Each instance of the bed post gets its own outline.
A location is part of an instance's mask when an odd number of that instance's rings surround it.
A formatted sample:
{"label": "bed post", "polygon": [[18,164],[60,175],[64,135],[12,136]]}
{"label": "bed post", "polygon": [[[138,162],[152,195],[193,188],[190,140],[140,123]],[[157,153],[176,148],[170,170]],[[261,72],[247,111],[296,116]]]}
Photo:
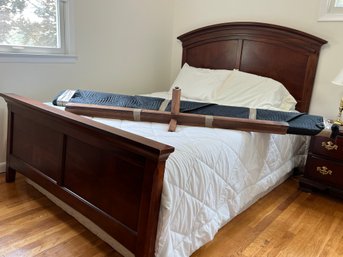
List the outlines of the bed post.
{"label": "bed post", "polygon": [[7,142],[6,161],[6,181],[7,183],[14,182],[16,177],[16,170],[10,167],[10,157],[12,145],[12,136],[13,122],[12,110],[10,104],[9,105],[7,101],[8,115],[7,134]]}
{"label": "bed post", "polygon": [[8,164],[6,164],[6,181],[7,183],[14,182],[15,180],[16,175],[16,171],[14,169],[10,168]]}
{"label": "bed post", "polygon": [[143,188],[145,189],[142,193],[138,226],[138,234],[136,250],[135,255],[137,257],[148,257],[155,256],[155,247],[156,237],[158,225],[158,220],[160,208],[161,197],[162,193],[164,172],[165,168],[165,161],[168,155],[163,157],[163,159],[157,162],[152,160],[147,162],[144,173],[144,184]]}

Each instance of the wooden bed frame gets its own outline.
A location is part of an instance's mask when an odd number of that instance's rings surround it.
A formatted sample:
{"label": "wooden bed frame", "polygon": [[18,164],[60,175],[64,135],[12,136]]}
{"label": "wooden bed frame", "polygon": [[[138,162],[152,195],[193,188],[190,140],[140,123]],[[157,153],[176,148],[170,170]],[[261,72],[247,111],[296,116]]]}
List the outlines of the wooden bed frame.
{"label": "wooden bed frame", "polygon": [[[165,163],[170,153],[174,151],[173,147],[156,142],[133,134],[98,123],[86,118],[51,107],[36,101],[12,94],[0,94],[8,103],[8,136],[6,172],[6,182],[14,182],[16,171],[21,173],[91,220],[129,250],[136,256],[154,256],[155,245]],[[273,78],[283,83],[298,102],[297,109],[304,112],[308,112],[320,49],[326,41],[311,35],[292,29],[274,25],[250,22],[239,22],[214,25],[189,32],[177,38],[182,42],[183,50],[182,62],[196,67],[224,69],[235,69]]]}

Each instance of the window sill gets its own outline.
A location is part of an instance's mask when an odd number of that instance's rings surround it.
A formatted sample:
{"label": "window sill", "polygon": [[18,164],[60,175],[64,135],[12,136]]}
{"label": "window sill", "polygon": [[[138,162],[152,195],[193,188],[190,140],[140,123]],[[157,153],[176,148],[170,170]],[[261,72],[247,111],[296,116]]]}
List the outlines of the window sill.
{"label": "window sill", "polygon": [[323,15],[319,17],[318,21],[343,21],[343,13],[338,13],[340,14],[336,13],[336,14],[329,13],[325,14],[323,14]]}
{"label": "window sill", "polygon": [[0,53],[0,63],[74,63],[78,60],[76,55],[64,55],[42,54],[33,54],[11,53]]}
{"label": "window sill", "polygon": [[333,7],[332,5],[334,4],[334,0],[321,0],[320,3],[319,14],[318,21],[339,21],[343,21],[343,7]]}

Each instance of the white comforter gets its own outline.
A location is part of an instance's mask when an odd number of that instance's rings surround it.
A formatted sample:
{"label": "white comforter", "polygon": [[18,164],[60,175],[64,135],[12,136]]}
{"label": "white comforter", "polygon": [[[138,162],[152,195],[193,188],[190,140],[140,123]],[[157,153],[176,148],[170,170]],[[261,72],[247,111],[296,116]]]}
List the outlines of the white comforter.
{"label": "white comforter", "polygon": [[176,132],[167,132],[167,125],[154,123],[113,120],[96,118],[97,121],[141,135],[175,147],[175,152],[167,159],[156,247],[156,257],[169,257],[188,256],[205,243],[212,239],[220,227],[246,208],[256,200],[285,179],[293,167],[303,164],[307,145],[306,137],[290,135],[276,135],[207,128],[178,126]]}

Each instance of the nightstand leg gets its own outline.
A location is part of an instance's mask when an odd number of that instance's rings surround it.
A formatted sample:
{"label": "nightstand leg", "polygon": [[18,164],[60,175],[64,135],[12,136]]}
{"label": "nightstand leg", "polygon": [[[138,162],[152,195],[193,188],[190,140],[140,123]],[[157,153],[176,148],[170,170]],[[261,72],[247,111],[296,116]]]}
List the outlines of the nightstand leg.
{"label": "nightstand leg", "polygon": [[301,178],[299,182],[299,189],[304,192],[311,193],[313,192],[313,186],[308,184],[307,182],[306,184],[306,179],[302,178]]}

